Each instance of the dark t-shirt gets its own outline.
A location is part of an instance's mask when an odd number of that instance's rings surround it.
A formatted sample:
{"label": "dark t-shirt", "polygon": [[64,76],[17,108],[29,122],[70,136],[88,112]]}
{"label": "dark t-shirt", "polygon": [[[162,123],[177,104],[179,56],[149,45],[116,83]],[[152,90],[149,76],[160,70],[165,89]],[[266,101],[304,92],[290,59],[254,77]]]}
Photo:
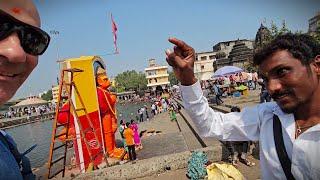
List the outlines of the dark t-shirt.
{"label": "dark t-shirt", "polygon": [[[0,142],[0,179],[17,180],[22,180],[23,178],[21,174],[20,169],[17,163],[17,162],[7,146],[1,141]],[[0,131],[7,139],[8,141],[14,145],[15,145],[14,141],[9,135],[2,131]]]}

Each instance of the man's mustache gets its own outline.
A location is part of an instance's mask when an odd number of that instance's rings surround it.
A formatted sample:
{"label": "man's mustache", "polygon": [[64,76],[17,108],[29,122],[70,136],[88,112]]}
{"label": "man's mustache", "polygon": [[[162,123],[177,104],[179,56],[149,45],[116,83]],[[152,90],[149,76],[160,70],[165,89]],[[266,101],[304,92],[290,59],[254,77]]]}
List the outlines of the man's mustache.
{"label": "man's mustache", "polygon": [[272,99],[276,100],[277,99],[282,96],[286,95],[293,94],[293,90],[291,89],[286,89],[288,90],[284,90],[282,91],[276,92],[271,95]]}

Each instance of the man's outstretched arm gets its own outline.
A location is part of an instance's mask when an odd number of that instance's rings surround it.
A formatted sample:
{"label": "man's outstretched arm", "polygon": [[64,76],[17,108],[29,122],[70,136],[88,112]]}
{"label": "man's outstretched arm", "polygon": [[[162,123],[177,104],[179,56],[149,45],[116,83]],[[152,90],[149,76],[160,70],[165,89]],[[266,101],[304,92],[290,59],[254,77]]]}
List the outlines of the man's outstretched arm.
{"label": "man's outstretched arm", "polygon": [[225,114],[213,111],[209,106],[207,100],[203,95],[200,85],[194,75],[193,69],[195,57],[194,49],[182,41],[175,38],[170,38],[169,41],[175,45],[173,51],[169,50],[166,50],[167,60],[168,64],[172,67],[177,78],[181,83],[181,93],[185,108],[197,127],[202,137],[203,136],[214,136],[222,140],[234,140],[238,141],[255,140],[259,139],[259,125],[258,108],[248,108],[240,113],[229,113]]}

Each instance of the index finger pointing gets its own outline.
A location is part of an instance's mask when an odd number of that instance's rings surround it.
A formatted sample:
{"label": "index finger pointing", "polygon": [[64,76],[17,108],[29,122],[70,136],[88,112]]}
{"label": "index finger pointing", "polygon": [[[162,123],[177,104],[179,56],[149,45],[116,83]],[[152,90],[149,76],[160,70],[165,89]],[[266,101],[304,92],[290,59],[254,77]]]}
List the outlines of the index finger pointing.
{"label": "index finger pointing", "polygon": [[193,49],[183,41],[176,38],[169,38],[168,41],[174,44],[178,47],[182,49],[180,50],[186,51],[191,50],[189,49]]}

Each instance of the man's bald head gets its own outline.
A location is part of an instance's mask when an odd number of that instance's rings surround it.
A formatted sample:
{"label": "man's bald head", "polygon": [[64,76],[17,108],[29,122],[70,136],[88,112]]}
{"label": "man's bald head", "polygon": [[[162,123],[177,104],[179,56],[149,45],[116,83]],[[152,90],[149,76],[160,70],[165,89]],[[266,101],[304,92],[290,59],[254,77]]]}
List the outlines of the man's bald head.
{"label": "man's bald head", "polygon": [[[25,30],[26,26],[25,26],[20,30],[13,29],[6,30],[7,34],[0,39],[0,105],[6,102],[11,98],[37,65],[38,61],[38,56],[27,53],[24,48],[23,45],[24,40],[21,32]],[[11,28],[12,24],[20,26],[20,23],[10,20],[7,14],[11,15],[15,19],[35,27],[40,27],[40,18],[37,10],[32,0],[0,0],[0,9],[5,13],[0,13],[1,17],[0,18],[8,18],[8,24],[12,23],[10,26]],[[27,46],[33,46],[31,45],[24,45]]]}
{"label": "man's bald head", "polygon": [[0,9],[13,16],[17,19],[24,22],[34,26],[40,27],[40,17],[36,8],[32,0],[0,0]]}

